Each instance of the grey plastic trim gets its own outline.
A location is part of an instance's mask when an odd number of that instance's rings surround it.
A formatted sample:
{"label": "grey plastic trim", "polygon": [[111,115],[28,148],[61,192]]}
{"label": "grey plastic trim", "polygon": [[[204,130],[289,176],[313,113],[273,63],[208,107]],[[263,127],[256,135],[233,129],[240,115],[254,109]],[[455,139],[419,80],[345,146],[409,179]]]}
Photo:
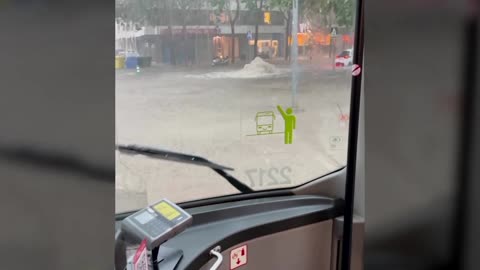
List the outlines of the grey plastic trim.
{"label": "grey plastic trim", "polygon": [[193,226],[164,244],[166,246],[183,250],[184,255],[176,270],[193,269],[197,270],[207,263],[211,258],[208,252],[218,244],[223,249],[227,249],[235,245],[252,239],[303,226],[336,218],[343,214],[343,201],[319,196],[288,196],[240,201],[194,208],[187,210],[193,215]]}

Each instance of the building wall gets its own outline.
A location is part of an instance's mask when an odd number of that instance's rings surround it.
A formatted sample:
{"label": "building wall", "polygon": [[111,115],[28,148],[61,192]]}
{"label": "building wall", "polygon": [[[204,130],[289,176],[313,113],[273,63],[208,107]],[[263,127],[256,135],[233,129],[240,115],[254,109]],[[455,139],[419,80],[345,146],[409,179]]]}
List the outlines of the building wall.
{"label": "building wall", "polygon": [[[176,10],[171,10],[171,20],[170,24],[173,26],[192,25],[200,25],[204,26],[209,25],[215,26],[216,25],[229,25],[229,20],[227,15],[222,15],[216,16],[214,10],[192,10],[188,11]],[[257,21],[261,25],[269,25],[264,20],[262,15],[259,20],[255,17],[255,13],[253,11],[245,10],[240,10],[237,22],[240,25],[254,25]],[[279,11],[270,11],[270,25],[280,25],[284,24],[284,19],[283,14]],[[168,16],[160,16],[158,22],[160,26],[168,26]],[[164,11],[158,11],[162,13]]]}
{"label": "building wall", "polygon": [[[216,38],[216,42],[214,39],[213,43],[219,45],[219,48],[220,47],[218,51],[214,51],[214,53],[217,52],[222,55],[225,56],[232,58],[231,50],[232,42],[231,35],[224,35]],[[235,53],[235,59],[240,57],[239,56],[239,35],[236,35],[234,40],[235,44],[235,50],[234,55]]]}
{"label": "building wall", "polygon": [[[183,44],[182,26],[173,26],[175,42],[173,40],[177,63],[182,63],[187,56],[191,64],[210,64],[215,52],[213,40],[214,36],[220,36],[222,39],[222,55],[231,57],[231,46],[230,41],[231,29],[230,25],[221,24],[217,26],[213,25],[193,25],[187,26],[187,42]],[[131,33],[122,33],[129,36],[136,36],[138,52],[143,56],[151,56],[153,61],[157,63],[170,63],[171,55],[170,46],[168,45],[167,34],[168,27],[163,25],[157,26],[146,26],[141,29]],[[237,24],[235,27],[235,58],[238,59],[250,60],[254,58],[253,46],[248,44],[247,35],[250,31],[254,37],[255,28],[255,24],[247,25]],[[272,24],[268,25],[259,25],[259,40],[278,40],[277,56],[283,56],[284,52],[283,46],[284,40],[285,25],[273,24],[274,19],[272,14]]]}
{"label": "building wall", "polygon": [[213,53],[213,47],[211,43],[211,37],[205,35],[201,37],[196,39],[196,47],[195,45],[196,53],[196,64],[199,65],[205,65],[210,64],[212,59]]}

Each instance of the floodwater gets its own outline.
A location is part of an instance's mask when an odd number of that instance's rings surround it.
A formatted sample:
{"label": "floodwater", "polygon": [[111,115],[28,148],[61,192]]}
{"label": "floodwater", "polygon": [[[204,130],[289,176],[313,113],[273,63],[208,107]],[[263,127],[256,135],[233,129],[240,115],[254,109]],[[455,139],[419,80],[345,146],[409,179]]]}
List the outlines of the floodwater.
{"label": "floodwater", "polygon": [[[117,70],[116,87],[116,144],[136,144],[205,157],[211,161],[233,168],[230,174],[256,190],[272,189],[299,185],[338,169],[346,164],[346,152],[350,95],[350,75],[345,71],[333,71],[323,65],[306,64],[300,66],[298,87],[294,112],[297,121],[292,144],[284,144],[284,121],[276,105],[280,105],[285,110],[292,105],[291,74],[284,66],[274,70],[282,76],[266,76],[256,69],[258,76],[236,78],[234,74],[242,74],[241,68],[178,69],[172,70],[150,67],[137,73],[133,70]],[[239,192],[210,168],[149,158],[140,155],[130,156],[117,152],[116,175],[116,211],[120,212],[139,208],[165,197],[178,202],[237,193]],[[271,124],[262,135],[257,134],[257,113],[266,113],[271,119],[262,118],[258,125]]]}

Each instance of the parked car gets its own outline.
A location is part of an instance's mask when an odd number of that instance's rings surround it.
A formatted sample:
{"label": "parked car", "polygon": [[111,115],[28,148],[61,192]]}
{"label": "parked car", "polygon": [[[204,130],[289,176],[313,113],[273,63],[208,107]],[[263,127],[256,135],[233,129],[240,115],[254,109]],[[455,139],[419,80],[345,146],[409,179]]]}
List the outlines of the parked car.
{"label": "parked car", "polygon": [[353,49],[349,49],[342,51],[338,56],[337,54],[335,61],[335,65],[336,67],[340,67],[351,66],[353,63]]}

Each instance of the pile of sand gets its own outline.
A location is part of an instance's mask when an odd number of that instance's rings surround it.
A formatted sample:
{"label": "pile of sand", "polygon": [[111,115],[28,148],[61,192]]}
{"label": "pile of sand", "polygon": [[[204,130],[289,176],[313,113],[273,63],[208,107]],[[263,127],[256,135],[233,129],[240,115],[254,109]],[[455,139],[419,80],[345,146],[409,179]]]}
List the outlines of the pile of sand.
{"label": "pile of sand", "polygon": [[277,68],[273,65],[264,61],[261,57],[257,57],[250,63],[245,65],[242,70],[241,70],[237,72],[247,76],[250,75],[262,75],[268,74],[266,75],[273,74],[278,73],[278,72]]}
{"label": "pile of sand", "polygon": [[250,63],[245,65],[242,69],[233,71],[219,72],[212,72],[200,75],[187,75],[187,77],[194,78],[223,79],[221,78],[242,79],[261,78],[281,76],[286,75],[288,71],[277,68],[275,65],[268,63],[261,58],[257,57]]}

